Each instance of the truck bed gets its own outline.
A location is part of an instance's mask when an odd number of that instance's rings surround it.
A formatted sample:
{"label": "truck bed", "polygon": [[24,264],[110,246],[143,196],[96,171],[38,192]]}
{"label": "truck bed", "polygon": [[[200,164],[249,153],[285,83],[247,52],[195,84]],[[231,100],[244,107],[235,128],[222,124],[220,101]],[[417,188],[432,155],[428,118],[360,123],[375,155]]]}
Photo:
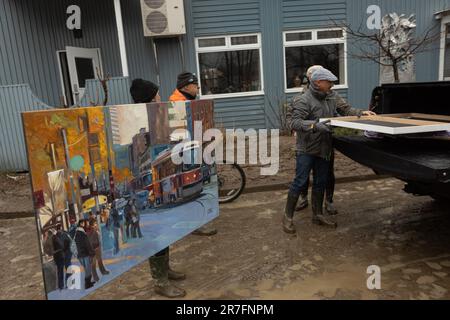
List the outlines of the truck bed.
{"label": "truck bed", "polygon": [[417,139],[395,138],[371,139],[361,136],[352,136],[350,137],[336,137],[334,141],[336,149],[348,157],[359,163],[371,168],[381,174],[387,174],[408,182],[412,182],[427,183],[435,185],[450,184],[450,141],[437,141],[430,139]]}

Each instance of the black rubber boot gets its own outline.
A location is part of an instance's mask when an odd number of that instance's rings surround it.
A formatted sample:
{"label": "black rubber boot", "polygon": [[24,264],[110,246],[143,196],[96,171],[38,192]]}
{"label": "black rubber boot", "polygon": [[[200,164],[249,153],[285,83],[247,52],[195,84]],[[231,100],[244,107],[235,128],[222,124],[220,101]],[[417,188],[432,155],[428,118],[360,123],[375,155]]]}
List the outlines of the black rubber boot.
{"label": "black rubber boot", "polygon": [[339,214],[338,210],[334,207],[334,205],[333,201],[326,200],[325,203],[325,210],[328,215],[333,216],[337,215]]}
{"label": "black rubber boot", "polygon": [[298,200],[298,204],[295,210],[296,211],[301,211],[305,209],[309,206],[308,200],[308,196],[307,192],[306,194],[301,193],[299,198]]}
{"label": "black rubber boot", "polygon": [[288,196],[284,215],[283,216],[283,229],[285,233],[290,234],[295,234],[296,230],[293,221],[294,212],[296,207],[299,196],[300,195],[296,195],[289,193]]}
{"label": "black rubber boot", "polygon": [[313,217],[312,221],[314,224],[328,227],[333,228],[337,228],[337,223],[334,222],[330,220],[323,214],[323,210],[324,192],[320,192],[314,191],[312,193],[312,205]]}
{"label": "black rubber boot", "polygon": [[181,298],[186,295],[186,291],[171,284],[168,276],[169,270],[168,266],[166,262],[168,257],[168,253],[167,255],[157,256],[153,256],[149,258],[149,262],[152,276],[155,282],[154,288],[154,292],[159,295],[169,298]]}

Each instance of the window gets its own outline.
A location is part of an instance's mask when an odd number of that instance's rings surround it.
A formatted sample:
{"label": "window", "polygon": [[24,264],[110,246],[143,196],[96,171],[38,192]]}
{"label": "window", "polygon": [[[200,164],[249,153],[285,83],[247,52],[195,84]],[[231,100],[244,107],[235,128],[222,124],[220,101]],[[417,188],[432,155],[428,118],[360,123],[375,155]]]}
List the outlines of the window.
{"label": "window", "polygon": [[260,34],[251,34],[249,35],[239,35],[215,37],[201,38],[196,39],[196,47],[198,63],[198,72],[200,80],[200,96],[228,97],[263,94],[262,66],[261,49],[261,39]]}
{"label": "window", "polygon": [[339,82],[337,83],[335,88],[345,88],[347,85],[346,47],[345,32],[341,29],[325,29],[323,30],[316,30],[294,31],[285,32],[283,36],[285,59],[285,86],[286,92],[298,92],[302,86],[306,81],[306,72],[309,67],[313,65],[321,65],[333,72],[339,78]]}
{"label": "window", "polygon": [[440,80],[450,81],[450,17],[447,16],[443,19],[442,24],[442,29],[441,50],[440,74]]}

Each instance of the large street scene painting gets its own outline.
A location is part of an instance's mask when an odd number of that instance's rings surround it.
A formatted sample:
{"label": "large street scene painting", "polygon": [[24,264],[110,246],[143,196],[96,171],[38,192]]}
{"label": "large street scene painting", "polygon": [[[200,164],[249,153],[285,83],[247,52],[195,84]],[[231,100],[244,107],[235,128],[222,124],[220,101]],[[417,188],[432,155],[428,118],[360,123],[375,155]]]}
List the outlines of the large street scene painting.
{"label": "large street scene painting", "polygon": [[[22,113],[32,184],[33,196],[42,266],[47,297],[53,300],[82,298],[171,244],[219,216],[218,200],[217,173],[215,164],[199,164],[195,160],[206,145],[185,139],[194,136],[192,130],[194,121],[202,121],[204,130],[213,127],[213,101],[198,101],[197,102],[157,103],[117,106],[62,109]],[[182,164],[172,161],[172,150],[182,142]]]}

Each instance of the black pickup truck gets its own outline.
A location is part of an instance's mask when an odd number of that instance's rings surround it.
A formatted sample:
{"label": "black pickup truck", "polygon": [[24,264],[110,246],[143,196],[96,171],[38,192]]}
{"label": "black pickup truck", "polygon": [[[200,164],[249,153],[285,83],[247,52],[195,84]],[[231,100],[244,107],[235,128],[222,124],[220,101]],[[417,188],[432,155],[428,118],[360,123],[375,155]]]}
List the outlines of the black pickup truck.
{"label": "black pickup truck", "polygon": [[[448,202],[450,201],[450,137],[435,137],[428,135],[420,135],[392,136],[384,135],[380,138],[376,139],[360,136],[350,136],[338,137],[334,139],[336,149],[348,157],[359,163],[372,169],[378,174],[393,176],[405,182],[405,191],[418,196],[430,196],[438,200]],[[436,115],[439,122],[450,122],[450,82],[434,82],[428,83],[391,84],[378,87],[373,91],[371,104],[375,112],[379,114],[402,114],[402,117],[421,120],[421,114]]]}

